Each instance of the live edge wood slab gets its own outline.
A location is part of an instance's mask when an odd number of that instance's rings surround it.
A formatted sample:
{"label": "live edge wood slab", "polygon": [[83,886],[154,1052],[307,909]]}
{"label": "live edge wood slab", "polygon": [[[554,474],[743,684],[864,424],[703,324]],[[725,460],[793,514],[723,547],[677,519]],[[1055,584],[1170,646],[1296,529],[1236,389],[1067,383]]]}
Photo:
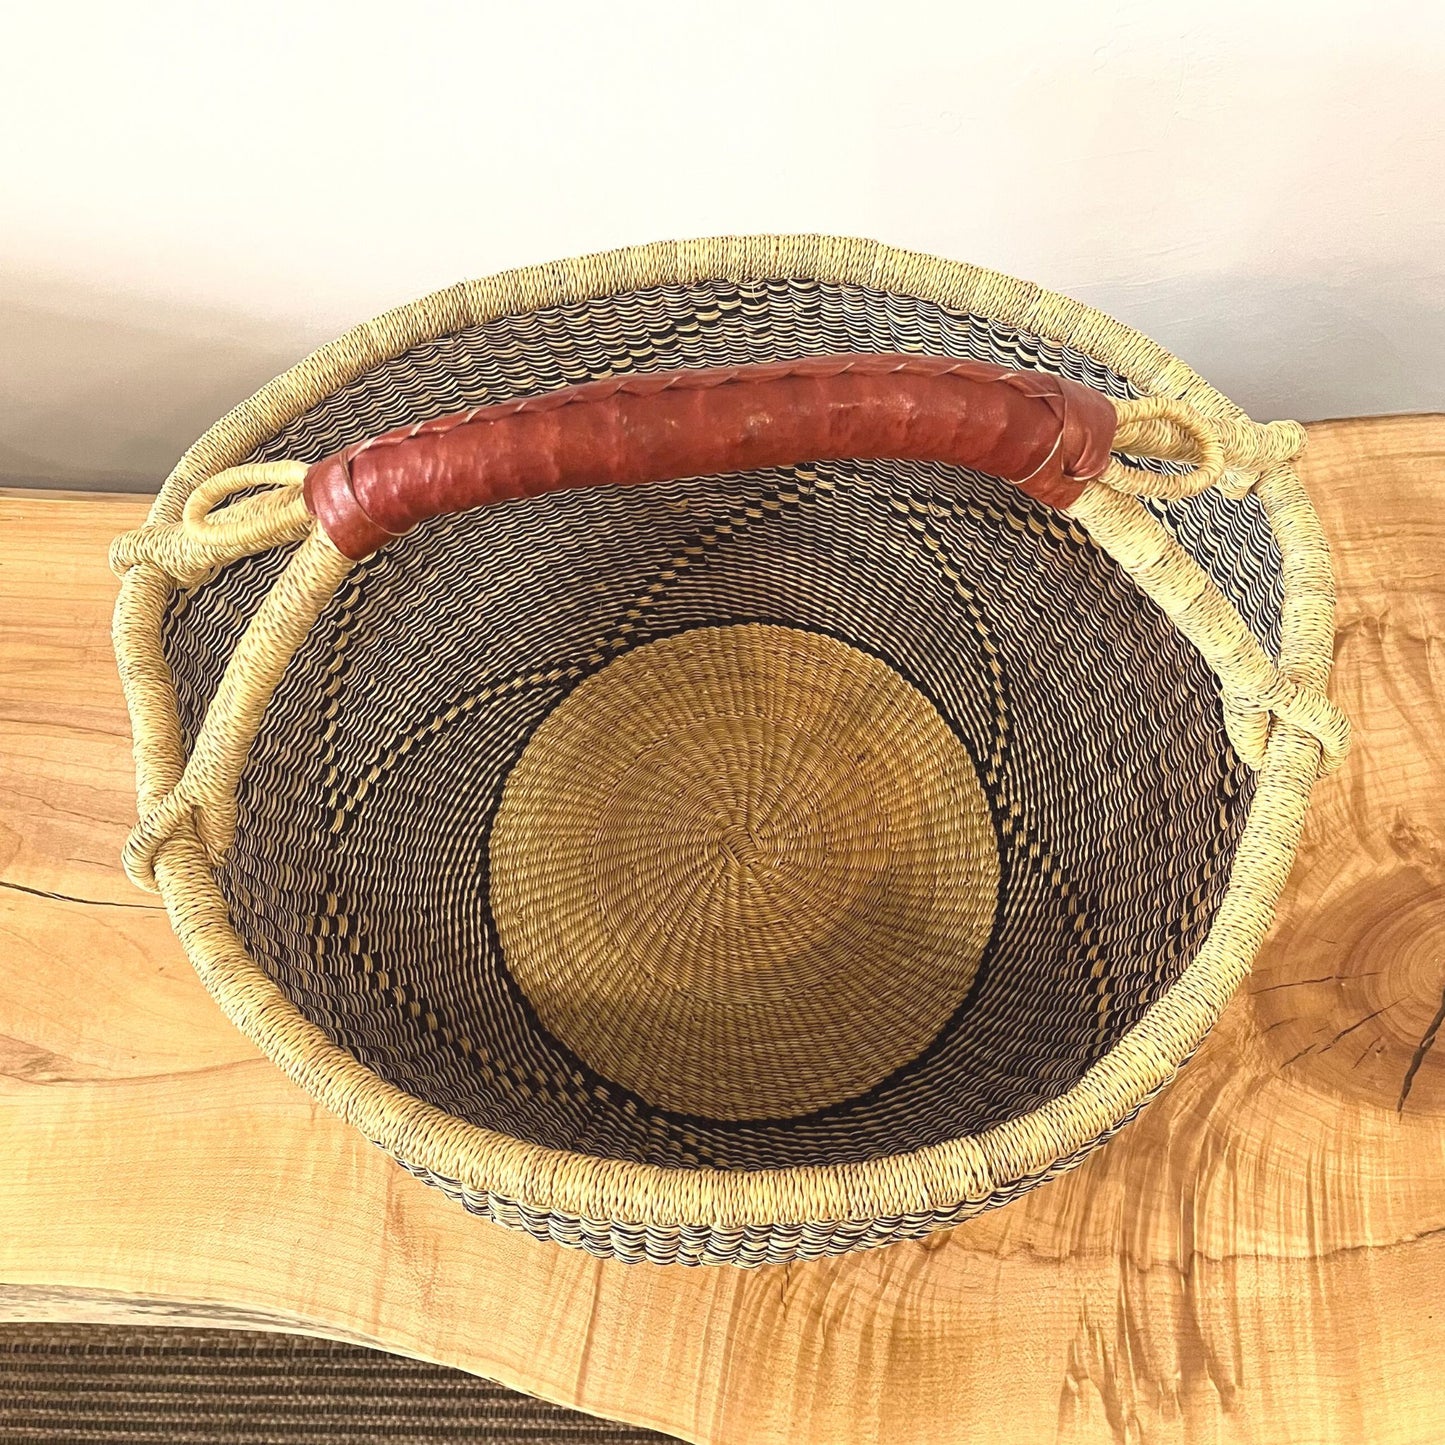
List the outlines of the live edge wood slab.
{"label": "live edge wood slab", "polygon": [[1254,973],[1197,1059],[1139,1121],[1072,1175],[945,1235],[839,1261],[751,1272],[620,1266],[533,1242],[467,1216],[315,1107],[228,1024],[195,979],[156,902],[127,884],[116,859],[134,807],[127,723],[110,653],[107,542],[143,516],[142,498],[0,495],[0,1318],[235,1322],[333,1335],[460,1366],[559,1402],[707,1442],[1141,1441],[1432,1442],[1445,1439],[1445,505],[1445,417],[1334,422],[1312,427],[1305,475],[1335,546],[1341,600],[1334,694],[1355,720],[1358,744],[1344,771],[1321,785],[1276,928]]}

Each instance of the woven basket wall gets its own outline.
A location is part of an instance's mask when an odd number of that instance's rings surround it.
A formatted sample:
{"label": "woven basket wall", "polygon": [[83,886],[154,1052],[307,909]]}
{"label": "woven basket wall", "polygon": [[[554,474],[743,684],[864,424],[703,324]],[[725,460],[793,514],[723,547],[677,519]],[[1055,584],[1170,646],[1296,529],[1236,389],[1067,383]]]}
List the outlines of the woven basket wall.
{"label": "woven basket wall", "polygon": [[[749,1264],[820,1255],[917,1236],[1007,1199],[1070,1166],[1133,1114],[1193,1050],[1250,961],[1293,852],[1320,745],[1296,727],[1276,726],[1262,772],[1235,754],[1211,667],[1081,524],[993,478],[930,462],[839,461],[616,490],[580,490],[429,521],[350,571],[285,670],[241,773],[235,843],[214,868],[183,835],[156,870],[198,968],[225,1008],[282,1066],[422,1176],[486,1216],[604,1256]],[[316,460],[346,444],[409,422],[624,371],[722,365],[837,352],[917,352],[1057,372],[1120,399],[1164,392],[1224,418],[1238,412],[1152,343],[1080,306],[993,274],[862,244],[786,238],[645,248],[460,287],[359,329],[267,388],[188,453],[156,507],[164,526],[200,480],[240,461]],[[1329,641],[1313,618],[1328,605],[1328,568],[1308,506],[1287,468],[1250,494],[1146,502],[1234,606],[1266,653],[1322,687]],[[183,754],[191,749],[235,645],[288,560],[282,547],[155,592],[149,616]]]}

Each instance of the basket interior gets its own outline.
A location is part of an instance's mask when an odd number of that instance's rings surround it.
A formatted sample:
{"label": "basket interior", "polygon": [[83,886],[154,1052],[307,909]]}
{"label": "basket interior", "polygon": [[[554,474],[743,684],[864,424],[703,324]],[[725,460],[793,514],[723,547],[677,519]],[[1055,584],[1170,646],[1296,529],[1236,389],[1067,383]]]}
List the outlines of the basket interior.
{"label": "basket interior", "polygon": [[[285,674],[242,778],[238,842],[217,876],[239,935],[300,1010],[376,1073],[460,1118],[555,1148],[680,1167],[757,1168],[854,1161],[937,1143],[1033,1110],[1070,1086],[1173,981],[1201,944],[1222,896],[1253,785],[1224,735],[1216,682],[1190,646],[1076,526],[993,478],[927,463],[835,462],[617,491],[578,491],[431,522],[358,566]],[[668,286],[504,318],[417,346],[346,385],[260,447],[254,459],[309,459],[398,424],[616,372],[850,351],[915,351],[1051,370],[1125,397],[1127,382],[1078,352],[910,297],[793,279]],[[1277,647],[1281,561],[1260,507],[1210,495],[1156,508],[1273,652]],[[233,646],[285,558],[247,559],[172,601],[162,635],[190,742]]]}

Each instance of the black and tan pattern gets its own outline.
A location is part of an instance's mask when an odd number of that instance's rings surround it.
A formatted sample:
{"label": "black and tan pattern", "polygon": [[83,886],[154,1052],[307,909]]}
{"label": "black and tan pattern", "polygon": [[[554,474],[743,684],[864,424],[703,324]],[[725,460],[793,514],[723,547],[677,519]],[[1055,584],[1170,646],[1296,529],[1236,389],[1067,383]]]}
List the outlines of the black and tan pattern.
{"label": "black and tan pattern", "polygon": [[[232,929],[288,1001],[372,1076],[468,1125],[570,1158],[715,1174],[865,1166],[979,1137],[1065,1101],[1178,984],[1216,922],[1257,784],[1234,750],[1214,673],[1177,627],[1080,525],[990,477],[926,462],[833,462],[610,491],[577,490],[427,522],[347,574],[285,670],[239,780],[236,841],[215,873]],[[895,289],[798,275],[677,281],[516,310],[395,349],[274,429],[249,460],[307,462],[394,426],[623,371],[736,364],[851,351],[919,352],[1055,371],[1124,400],[1139,388],[1081,348]],[[869,1247],[953,1223],[1065,1169],[1139,1107],[1137,1091],[1053,1157],[899,1211],[694,1221],[579,1214],[453,1174],[393,1141],[399,1159],[479,1214],[595,1253],[661,1261],[763,1263]],[[1282,645],[1284,567],[1264,500],[1208,493],[1149,504],[1272,657]],[[225,665],[288,557],[275,548],[171,593],[160,628],[185,750],[193,748]]]}
{"label": "black and tan pattern", "polygon": [[325,1339],[245,1330],[143,1326],[46,1324],[0,1326],[0,1445],[348,1445],[631,1445],[664,1445],[674,1437],[569,1410],[443,1366]]}
{"label": "black and tan pattern", "polygon": [[[1208,926],[1249,796],[1249,776],[1230,756],[1208,673],[1167,621],[1074,528],[1004,484],[927,464],[895,462],[681,482],[636,493],[571,493],[432,523],[359,569],[278,693],[242,785],[243,836],[222,880],[242,932],[302,1007],[367,1065],[464,1118],[560,1148],[666,1164],[757,1168],[849,1160],[930,1143],[1034,1107],[1073,1081],[1171,981]],[[767,623],[834,637],[876,658],[932,704],[973,759],[988,797],[1005,875],[980,989],[872,1086],[828,1107],[729,1119],[670,1108],[627,1087],[549,1031],[526,987],[536,961],[509,966],[498,935],[489,845],[498,801],[526,742],[578,685],[633,648],[694,633],[720,621]],[[402,421],[596,374],[614,365],[718,364],[850,346],[941,348],[997,362],[1048,361],[1077,379],[1109,379],[1038,342],[923,308],[836,288],[772,286],[716,298],[692,289],[508,320],[402,359],[317,411],[315,432],[292,427],[259,455],[312,457]],[[199,660],[213,669],[182,692],[182,718],[195,728],[232,644],[277,561],[263,557],[180,599],[165,636],[182,687]],[[1277,624],[1277,585],[1263,525],[1204,551],[1267,636]],[[680,1079],[723,1062],[704,1053],[672,1055],[677,1036],[658,1028],[618,1042]],[[867,1069],[873,1016],[852,1009],[853,1046]],[[315,748],[318,698],[329,724]],[[738,1083],[768,1097],[774,1080]],[[828,966],[852,967],[846,943]]]}

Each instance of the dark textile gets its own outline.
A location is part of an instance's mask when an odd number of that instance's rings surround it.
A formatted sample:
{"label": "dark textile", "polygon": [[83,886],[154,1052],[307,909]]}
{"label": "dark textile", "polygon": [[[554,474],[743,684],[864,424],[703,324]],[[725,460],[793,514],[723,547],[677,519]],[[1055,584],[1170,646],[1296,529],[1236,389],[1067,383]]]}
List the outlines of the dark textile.
{"label": "dark textile", "polygon": [[0,1441],[8,1445],[112,1445],[167,1441],[167,1445],[286,1445],[383,1441],[391,1445],[638,1445],[673,1438],[599,1419],[531,1398],[470,1374],[357,1346],[307,1337],[237,1330],[50,1324],[0,1326]]}

